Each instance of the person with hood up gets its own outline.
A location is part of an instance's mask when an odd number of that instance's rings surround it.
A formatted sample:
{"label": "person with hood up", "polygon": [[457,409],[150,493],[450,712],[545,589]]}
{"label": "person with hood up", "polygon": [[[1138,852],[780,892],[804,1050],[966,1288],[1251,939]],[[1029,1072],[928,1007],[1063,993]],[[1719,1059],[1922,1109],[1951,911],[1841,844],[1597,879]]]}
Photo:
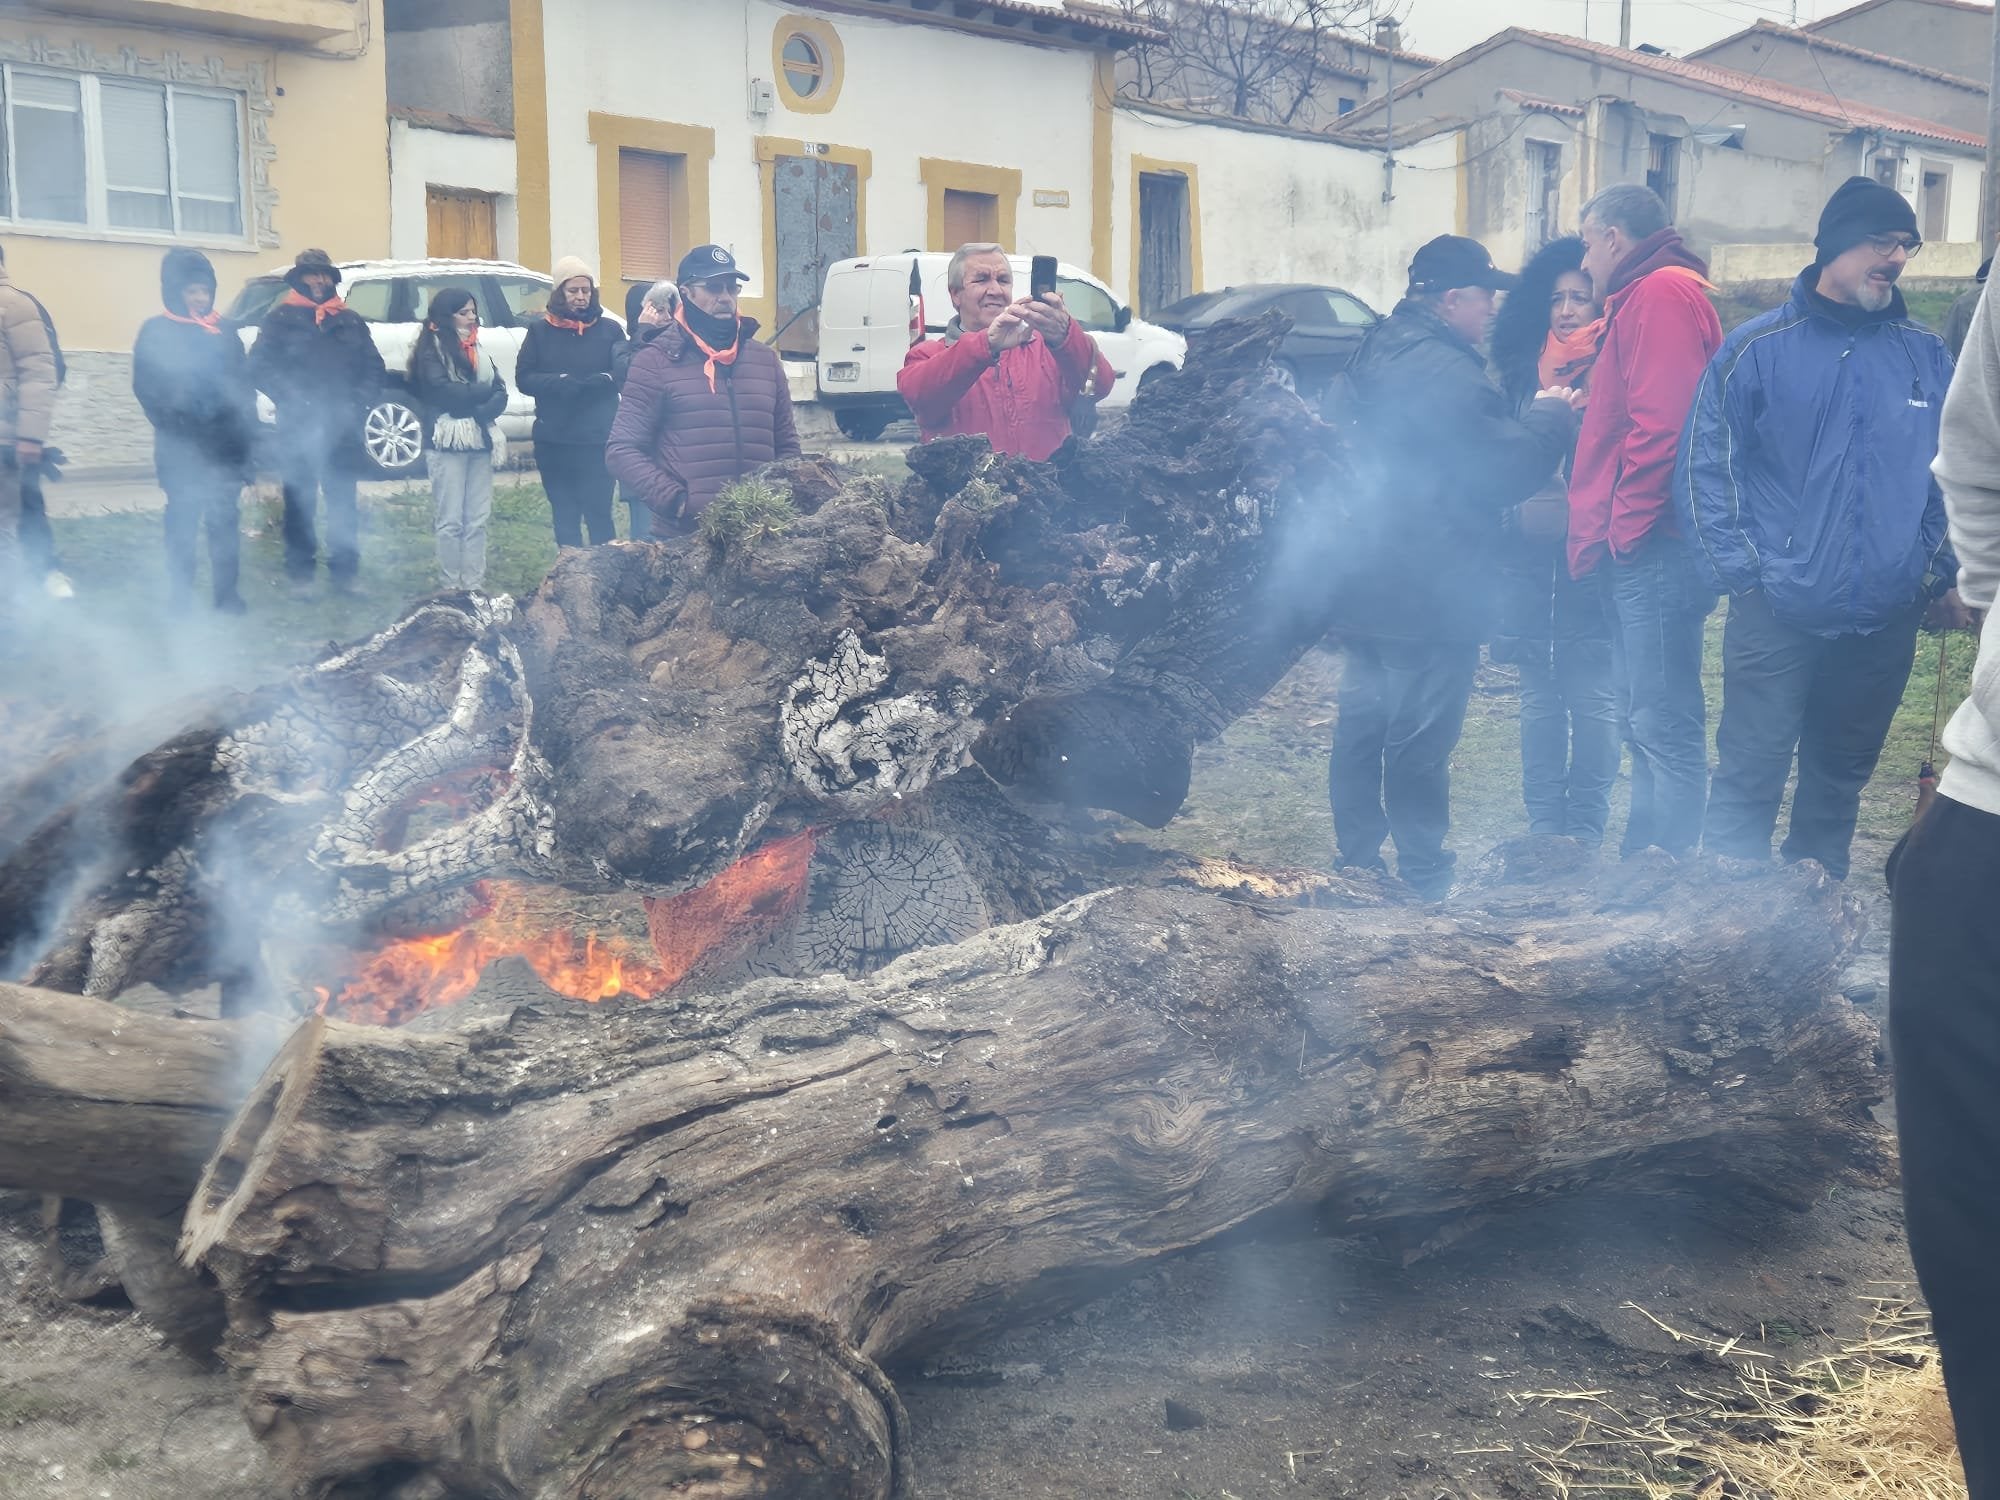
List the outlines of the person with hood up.
{"label": "person with hood up", "polygon": [[1502,516],[1547,483],[1570,448],[1576,428],[1569,389],[1544,389],[1520,412],[1495,388],[1480,352],[1495,314],[1496,294],[1516,285],[1476,240],[1444,234],[1420,248],[1411,262],[1407,295],[1366,337],[1329,401],[1331,418],[1348,426],[1356,473],[1343,524],[1353,539],[1349,566],[1328,584],[1336,593],[1333,630],[1345,648],[1328,776],[1339,865],[1384,872],[1383,842],[1393,837],[1400,878],[1427,899],[1441,899],[1451,886],[1456,856],[1443,845],[1449,829],[1450,759],[1461,733],[1480,654],[1496,603],[1492,560],[1502,536]]}
{"label": "person with hood up", "polygon": [[[1531,834],[1564,835],[1594,848],[1602,844],[1621,756],[1611,637],[1601,592],[1594,582],[1571,579],[1564,553],[1568,515],[1566,471],[1508,515],[1500,622],[1489,649],[1493,659],[1519,666],[1522,785]],[[1529,261],[1495,318],[1489,351],[1504,394],[1523,411],[1543,388],[1566,387],[1586,393],[1603,325],[1590,278],[1582,269],[1583,241],[1571,235],[1551,241]]]}
{"label": "person with hood up", "polygon": [[1709,853],[1765,862],[1795,754],[1799,772],[1783,859],[1815,859],[1836,879],[1846,877],[1862,788],[1872,774],[1913,665],[1916,635],[1928,609],[1939,626],[1964,627],[1971,620],[1957,596],[1942,493],[1930,473],[1953,362],[1941,338],[1909,317],[1897,281],[1922,244],[1914,211],[1899,192],[1857,175],[1836,190],[1820,215],[1814,262],[1800,273],[1785,304],[1734,329],[1701,380],[1676,469],[1675,496],[1680,522],[1710,583],[1730,595],[1723,644],[1723,699],[1703,843]]}
{"label": "person with hood up", "polygon": [[[627,340],[614,354],[613,376],[622,395],[632,359],[667,327],[674,324],[679,301],[678,289],[672,281],[663,279],[649,285],[636,283],[628,289],[626,300]],[[638,491],[621,483],[620,494],[628,510],[629,537],[633,540],[648,540],[651,535],[651,511]]]}
{"label": "person with hood up", "polygon": [[741,284],[747,279],[726,247],[705,244],[687,253],[677,271],[679,302],[672,319],[631,362],[607,455],[620,483],[650,506],[656,536],[689,531],[725,485],[765,463],[800,455],[786,373],[776,350],[754,338],[759,324],[736,310]]}
{"label": "person with hood up", "polygon": [[336,591],[352,591],[359,565],[358,478],[366,462],[361,440],[367,414],[383,390],[386,370],[366,322],[337,296],[341,272],[323,249],[306,249],[284,276],[289,290],[266,314],[248,360],[252,382],[274,403],[283,485],[285,571],[296,589],[309,585],[315,569],[318,544],[315,520],[322,494],[325,502],[330,582]]}
{"label": "person with hood up", "polygon": [[210,261],[199,251],[179,248],[166,252],[160,272],[163,312],[143,324],[133,350],[133,392],[153,428],[156,475],[166,497],[164,519],[170,609],[182,614],[192,606],[198,542],[205,531],[213,608],[239,615],[247,609],[239,591],[240,499],[243,485],[254,477],[254,441],[259,426],[248,360],[236,328],[215,310],[216,276]]}
{"label": "person with hood up", "polygon": [[0,652],[10,648],[5,627],[14,615],[17,596],[25,588],[21,535],[23,474],[42,463],[57,390],[56,363],[48,331],[36,300],[12,285],[0,255]]}
{"label": "person with hood up", "polygon": [[1567,551],[1573,578],[1599,577],[1612,627],[1622,713],[1632,754],[1631,804],[1621,848],[1626,855],[1655,845],[1678,857],[1693,852],[1700,838],[1707,790],[1706,704],[1700,675],[1705,621],[1716,594],[1695,566],[1691,545],[1676,526],[1671,493],[1675,456],[1701,374],[1722,342],[1719,319],[1707,296],[1706,265],[1685,246],[1658,195],[1642,185],[1623,184],[1604,189],[1585,205],[1582,220],[1584,263],[1604,312],[1604,326],[1571,472]]}
{"label": "person with hood up", "polygon": [[995,450],[1044,461],[1072,435],[1070,410],[1088,388],[1100,397],[1111,390],[1116,374],[1091,337],[1072,318],[1057,292],[1037,298],[1016,296],[1011,261],[1003,246],[993,242],[961,245],[947,265],[947,290],[955,312],[941,339],[921,341],[909,349],[897,380],[898,391],[918,421],[922,441],[959,433],[985,435]]}
{"label": "person with hood up", "polygon": [[606,444],[620,403],[613,361],[627,334],[602,313],[594,272],[578,257],[564,257],[554,266],[554,281],[544,316],[528,327],[516,363],[518,387],[537,403],[532,433],[536,462],[551,507],[555,538],[559,547],[582,547],[586,531],[591,545],[613,541],[612,480],[606,462]]}
{"label": "person with hood up", "polygon": [[506,408],[509,391],[489,352],[480,346],[478,305],[469,290],[447,286],[433,295],[407,367],[408,386],[423,415],[427,468],[431,482],[438,571],[443,588],[480,590],[484,584],[493,489],[492,424]]}

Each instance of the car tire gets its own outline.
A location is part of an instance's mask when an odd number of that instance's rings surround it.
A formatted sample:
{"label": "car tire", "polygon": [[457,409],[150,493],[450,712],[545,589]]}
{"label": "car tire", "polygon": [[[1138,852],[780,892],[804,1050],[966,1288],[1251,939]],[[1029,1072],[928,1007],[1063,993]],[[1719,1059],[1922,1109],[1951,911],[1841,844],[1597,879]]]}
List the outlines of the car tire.
{"label": "car tire", "polygon": [[421,418],[402,391],[390,390],[384,392],[364,415],[361,436],[363,451],[375,471],[383,477],[400,478],[414,475],[423,465],[423,438]]}
{"label": "car tire", "polygon": [[890,414],[878,410],[860,409],[849,409],[835,412],[835,420],[839,431],[852,442],[871,442],[880,438],[890,423]]}

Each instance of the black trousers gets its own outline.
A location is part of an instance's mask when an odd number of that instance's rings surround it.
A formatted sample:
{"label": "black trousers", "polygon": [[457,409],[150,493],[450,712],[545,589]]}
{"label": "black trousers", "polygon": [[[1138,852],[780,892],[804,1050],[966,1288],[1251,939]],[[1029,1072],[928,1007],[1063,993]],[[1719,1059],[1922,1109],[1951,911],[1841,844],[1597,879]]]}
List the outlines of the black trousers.
{"label": "black trousers", "polygon": [[55,552],[52,528],[48,517],[41,472],[38,466],[22,474],[19,532],[24,569],[29,580],[39,579],[61,568]]}
{"label": "black trousers", "polygon": [[1908,1239],[1921,1289],[1931,1309],[1971,1500],[2000,1499],[2000,1260],[2000,957],[2000,924],[1994,921],[1993,896],[2000,887],[2000,817],[1940,796],[1906,836],[1891,860],[1890,1029]]}
{"label": "black trousers", "polygon": [[1710,853],[1766,861],[1795,750],[1798,770],[1789,830],[1781,849],[1784,860],[1815,859],[1837,878],[1846,878],[1861,792],[1873,772],[1912,668],[1921,602],[1880,631],[1829,638],[1802,632],[1775,618],[1761,592],[1731,598],[1723,642],[1723,701],[1704,832],[1704,846]]}
{"label": "black trousers", "polygon": [[205,530],[210,567],[212,597],[217,604],[237,597],[240,547],[239,502],[243,483],[239,473],[220,467],[192,466],[164,471],[159,476],[166,498],[164,521],[170,594],[181,599],[192,593],[195,578],[198,542]]}
{"label": "black trousers", "polygon": [[616,538],[612,511],[613,481],[606,465],[604,446],[599,444],[538,441],[534,444],[537,467],[552,508],[555,538],[559,546],[582,546],[586,527],[592,546]]}
{"label": "black trousers", "polygon": [[1479,645],[1357,639],[1345,643],[1328,782],[1340,864],[1385,869],[1381,851],[1385,838],[1394,837],[1400,878],[1427,897],[1443,897],[1450,885],[1457,856],[1443,847],[1449,824],[1449,759],[1460,737],[1479,658]]}
{"label": "black trousers", "polygon": [[309,579],[314,572],[318,547],[316,515],[323,495],[328,548],[328,571],[333,578],[351,580],[358,573],[358,445],[344,435],[329,434],[314,423],[290,427],[281,420],[279,426],[284,513],[283,524],[286,575],[294,579]]}

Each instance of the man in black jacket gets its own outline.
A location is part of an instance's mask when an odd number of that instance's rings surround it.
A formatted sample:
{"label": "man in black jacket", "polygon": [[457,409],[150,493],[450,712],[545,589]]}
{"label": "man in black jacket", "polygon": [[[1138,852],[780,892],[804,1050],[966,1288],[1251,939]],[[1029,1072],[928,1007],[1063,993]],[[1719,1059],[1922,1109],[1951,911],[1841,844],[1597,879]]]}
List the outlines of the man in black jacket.
{"label": "man in black jacket", "polygon": [[1449,757],[1459,739],[1483,640],[1496,604],[1494,555],[1505,514],[1547,482],[1569,450],[1576,428],[1569,391],[1546,390],[1519,416],[1488,377],[1480,349],[1496,307],[1495,293],[1515,284],[1475,240],[1443,235],[1420,248],[1411,264],[1407,296],[1364,341],[1345,377],[1329,391],[1327,416],[1348,428],[1356,473],[1343,525],[1355,539],[1349,569],[1338,579],[1337,634],[1346,646],[1329,778],[1339,865],[1386,872],[1381,846],[1393,836],[1401,879],[1429,899],[1440,899],[1450,887],[1456,856],[1443,847],[1449,824]]}
{"label": "man in black jacket", "polygon": [[360,442],[365,416],[384,388],[385,368],[366,322],[336,296],[341,272],[324,250],[306,249],[284,276],[290,290],[266,315],[250,355],[251,378],[276,406],[284,502],[285,569],[296,588],[310,584],[318,554],[315,518],[320,495],[325,497],[331,585],[338,591],[351,592],[358,567],[357,479],[366,460]]}
{"label": "man in black jacket", "polygon": [[257,419],[246,356],[235,326],[224,322],[215,311],[216,275],[209,260],[197,250],[175,249],[166,253],[160,273],[164,312],[142,325],[133,353],[133,390],[155,432],[155,470],[167,498],[164,521],[171,609],[182,614],[192,605],[198,535],[206,528],[213,604],[220,612],[240,614],[246,609],[238,589],[240,492],[252,472],[252,448]]}

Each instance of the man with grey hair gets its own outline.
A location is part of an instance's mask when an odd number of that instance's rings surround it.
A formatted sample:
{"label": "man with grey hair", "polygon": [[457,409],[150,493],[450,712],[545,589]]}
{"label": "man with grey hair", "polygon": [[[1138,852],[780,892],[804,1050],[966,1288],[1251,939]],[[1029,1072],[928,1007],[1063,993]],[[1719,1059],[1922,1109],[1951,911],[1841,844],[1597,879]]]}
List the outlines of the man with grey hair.
{"label": "man with grey hair", "polygon": [[1101,398],[1116,378],[1108,361],[1068,312],[1059,293],[1016,298],[1010,257],[999,244],[971,243],[954,253],[947,269],[947,287],[955,312],[942,338],[912,345],[898,377],[898,390],[918,421],[922,441],[953,434],[983,434],[996,450],[1044,461],[1072,435],[1069,407],[1090,387]]}
{"label": "man with grey hair", "polygon": [[1723,340],[1719,320],[1707,296],[1706,264],[1685,246],[1659,196],[1642,185],[1606,187],[1586,204],[1582,219],[1583,265],[1604,308],[1602,336],[1571,474],[1568,550],[1572,576],[1603,579],[1633,769],[1631,803],[1622,853],[1658,846],[1678,857],[1692,852],[1700,840],[1707,793],[1706,704],[1700,675],[1705,621],[1717,598],[1678,525],[1671,498],[1677,452],[1701,375]]}

